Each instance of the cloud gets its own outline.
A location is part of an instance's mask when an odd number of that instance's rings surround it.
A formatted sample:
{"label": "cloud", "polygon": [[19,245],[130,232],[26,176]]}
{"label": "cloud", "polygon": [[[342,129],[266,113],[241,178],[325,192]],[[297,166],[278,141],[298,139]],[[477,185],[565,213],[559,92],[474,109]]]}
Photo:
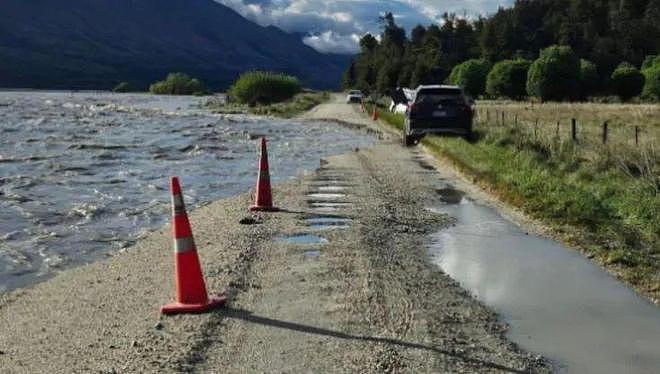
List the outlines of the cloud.
{"label": "cloud", "polygon": [[323,53],[354,53],[358,51],[359,38],[368,32],[377,35],[380,31],[379,15],[389,12],[393,13],[398,24],[409,30],[417,24],[437,23],[444,12],[473,15],[492,12],[502,5],[510,5],[514,0],[333,0],[215,0],[233,9],[243,16],[264,26],[274,25],[286,31],[307,34],[302,41]]}
{"label": "cloud", "polygon": [[328,31],[318,34],[309,35],[303,38],[303,42],[320,52],[325,53],[354,54],[359,51],[359,45],[360,35],[356,34],[344,35],[338,34],[333,31]]}

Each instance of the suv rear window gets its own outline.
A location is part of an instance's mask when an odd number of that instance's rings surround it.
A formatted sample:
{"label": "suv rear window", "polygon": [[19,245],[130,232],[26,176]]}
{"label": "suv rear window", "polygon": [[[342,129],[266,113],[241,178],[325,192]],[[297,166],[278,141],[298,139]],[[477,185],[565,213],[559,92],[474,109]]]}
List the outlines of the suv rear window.
{"label": "suv rear window", "polygon": [[434,88],[430,89],[424,89],[419,91],[416,96],[415,102],[419,104],[433,104],[450,103],[448,102],[457,103],[465,103],[465,99],[460,89],[452,88]]}

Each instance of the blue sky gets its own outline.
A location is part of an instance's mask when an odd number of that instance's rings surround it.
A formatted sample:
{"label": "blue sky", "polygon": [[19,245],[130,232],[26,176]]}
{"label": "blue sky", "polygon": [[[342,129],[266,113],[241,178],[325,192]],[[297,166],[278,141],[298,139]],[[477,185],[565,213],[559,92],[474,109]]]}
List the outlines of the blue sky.
{"label": "blue sky", "polygon": [[275,25],[287,31],[309,34],[302,40],[307,44],[322,52],[352,53],[357,51],[359,38],[367,32],[379,33],[378,15],[388,11],[395,15],[397,22],[408,30],[418,24],[426,25],[438,21],[444,12],[453,12],[461,15],[474,16],[478,14],[488,14],[496,11],[499,6],[510,6],[514,0],[310,0],[215,0],[232,8],[244,16],[262,25]]}

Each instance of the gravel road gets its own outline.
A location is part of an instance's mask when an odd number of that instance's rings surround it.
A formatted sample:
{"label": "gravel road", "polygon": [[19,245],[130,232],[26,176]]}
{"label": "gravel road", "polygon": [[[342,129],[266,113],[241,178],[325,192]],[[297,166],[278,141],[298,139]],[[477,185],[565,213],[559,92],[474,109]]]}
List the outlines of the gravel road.
{"label": "gravel road", "polygon": [[[452,224],[449,217],[428,212],[424,207],[439,197],[435,189],[440,175],[419,164],[422,154],[400,147],[387,137],[381,144],[323,160],[317,172],[274,187],[274,200],[285,212],[257,215],[257,224],[241,224],[253,197],[248,193],[211,203],[192,212],[191,220],[209,291],[226,290],[230,301],[226,307],[204,315],[161,317],[157,308],[173,296],[171,235],[169,226],[150,234],[134,246],[106,260],[64,272],[49,281],[0,296],[0,373],[162,372],[243,373],[360,372],[364,373],[479,372],[550,372],[545,360],[521,351],[503,337],[505,328],[492,313],[429,262],[424,246],[429,234]],[[336,120],[357,125],[373,125],[352,106],[340,105],[338,95],[334,102],[320,106],[301,118]],[[317,235],[298,244],[276,239],[300,234]],[[342,222],[339,226],[319,227],[315,224],[322,221]]]}

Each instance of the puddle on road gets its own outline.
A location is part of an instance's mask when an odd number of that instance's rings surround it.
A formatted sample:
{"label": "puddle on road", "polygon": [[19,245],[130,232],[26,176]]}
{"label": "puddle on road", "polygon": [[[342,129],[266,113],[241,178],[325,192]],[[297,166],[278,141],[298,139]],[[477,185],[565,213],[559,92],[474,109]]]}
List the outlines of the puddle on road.
{"label": "puddle on road", "polygon": [[273,240],[278,243],[291,244],[324,244],[328,242],[328,240],[322,237],[316,235],[310,234],[296,234],[292,235],[284,235],[275,237]]}
{"label": "puddle on road", "polygon": [[344,185],[348,183],[349,182],[345,179],[340,177],[331,177],[319,176],[311,183],[318,185]]}
{"label": "puddle on road", "polygon": [[348,228],[351,221],[351,219],[343,217],[337,216],[318,216],[305,219],[305,223],[309,226],[315,229],[320,230],[327,230],[344,229]]}
{"label": "puddle on road", "polygon": [[334,213],[338,211],[339,209],[338,207],[330,206],[317,206],[312,208],[314,212],[323,213]]}
{"label": "puddle on road", "polygon": [[329,216],[316,216],[305,219],[305,222],[311,225],[317,225],[322,224],[326,225],[339,224],[346,224],[352,221],[348,218],[339,216],[333,216],[327,215]]}
{"label": "puddle on road", "polygon": [[339,192],[343,191],[347,189],[347,186],[335,185],[326,185],[322,186],[319,186],[317,187],[318,191],[325,192]]}
{"label": "puddle on road", "polygon": [[463,199],[462,204],[444,205],[430,210],[448,214],[457,219],[457,225],[433,235],[429,250],[434,262],[445,272],[458,281],[480,300],[497,311],[510,325],[509,338],[527,350],[539,353],[555,361],[558,372],[583,373],[653,373],[660,369],[660,309],[638,295],[576,252],[548,239],[526,233],[490,208]]}
{"label": "puddle on road", "polygon": [[329,207],[333,208],[344,207],[349,207],[353,205],[352,203],[346,202],[321,201],[308,201],[309,206],[314,207],[312,208],[323,207]]}
{"label": "puddle on road", "polygon": [[441,201],[446,204],[459,204],[463,201],[465,194],[464,192],[457,190],[450,186],[445,188],[437,189],[436,192],[440,197]]}
{"label": "puddle on road", "polygon": [[308,193],[307,196],[311,198],[320,199],[340,199],[346,197],[346,194],[340,193]]}
{"label": "puddle on road", "polygon": [[434,166],[425,161],[418,160],[418,163],[421,168],[430,171],[434,171],[436,170]]}
{"label": "puddle on road", "polygon": [[308,250],[310,251],[305,251],[304,254],[306,259],[313,259],[315,260],[319,258],[320,256],[320,250]]}

